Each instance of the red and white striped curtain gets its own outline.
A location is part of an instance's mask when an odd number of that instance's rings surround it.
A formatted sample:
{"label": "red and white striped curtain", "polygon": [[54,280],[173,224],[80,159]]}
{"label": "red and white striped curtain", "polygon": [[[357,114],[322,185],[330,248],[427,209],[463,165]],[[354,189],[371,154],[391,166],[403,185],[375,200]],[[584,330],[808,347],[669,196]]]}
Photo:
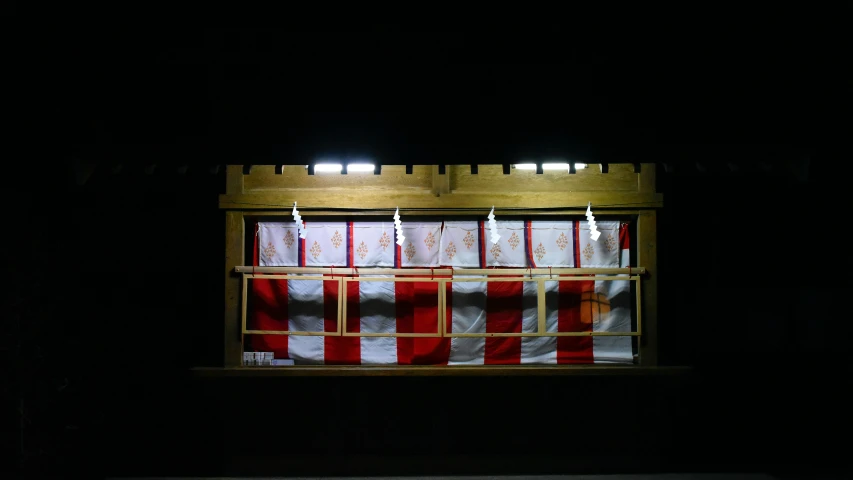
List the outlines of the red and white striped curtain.
{"label": "red and white striped curtain", "polygon": [[[253,264],[265,266],[435,267],[432,278],[450,277],[447,267],[466,268],[629,267],[630,253],[627,226],[614,221],[597,221],[601,236],[593,242],[585,221],[498,221],[499,243],[491,244],[488,222],[476,221],[403,223],[404,245],[396,246],[393,222],[306,222],[307,238],[299,239],[293,222],[260,222],[257,226]],[[435,338],[277,335],[248,335],[247,349],[275,352],[276,358],[291,358],[297,364],[360,365],[425,365],[631,363],[633,359],[631,336],[534,337],[439,337]],[[538,326],[537,282],[480,282],[479,277],[454,276],[446,288],[447,333],[536,333]],[[347,333],[435,333],[439,330],[438,284],[430,282],[359,281],[346,283]],[[545,327],[548,332],[631,332],[633,299],[629,281],[555,280],[545,274]],[[249,324],[251,329],[311,332],[336,332],[337,324],[338,281],[256,279],[250,282]],[[370,279],[383,278],[366,272],[357,278]]]}

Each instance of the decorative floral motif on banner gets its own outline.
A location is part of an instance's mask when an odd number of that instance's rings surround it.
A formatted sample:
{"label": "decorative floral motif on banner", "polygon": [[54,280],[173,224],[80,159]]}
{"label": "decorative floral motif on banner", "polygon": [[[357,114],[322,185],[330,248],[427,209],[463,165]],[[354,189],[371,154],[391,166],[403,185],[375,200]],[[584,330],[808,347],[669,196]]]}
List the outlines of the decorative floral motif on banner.
{"label": "decorative floral motif on banner", "polygon": [[358,245],[357,252],[358,254],[361,259],[364,259],[365,257],[368,253],[368,248],[364,241],[362,241],[359,246]]}
{"label": "decorative floral motif on banner", "polygon": [[340,233],[336,230],[334,234],[331,238],[331,242],[336,249],[340,246],[343,240],[343,239]]}
{"label": "decorative floral motif on banner", "polygon": [[456,254],[456,252],[457,252],[455,244],[452,242],[450,242],[445,250],[445,252],[451,261]]}
{"label": "decorative floral motif on banner", "polygon": [[519,244],[520,242],[519,236],[517,234],[517,232],[513,232],[509,239],[508,238],[508,243],[514,251]]}
{"label": "decorative floral motif on banner", "polygon": [[410,242],[409,242],[405,250],[405,255],[410,262],[412,258],[415,254],[415,249],[414,245]]}
{"label": "decorative floral motif on banner", "polygon": [[431,247],[435,245],[435,238],[431,231],[429,232],[424,240],[425,245],[427,246],[428,250],[431,250]]}
{"label": "decorative floral motif on banner", "polygon": [[383,249],[384,252],[390,244],[391,242],[390,238],[386,231],[383,231],[383,232],[379,240],[380,247],[381,245]]}
{"label": "decorative floral motif on banner", "polygon": [[564,250],[568,244],[568,239],[566,235],[565,235],[562,231],[556,241],[557,246],[561,249],[559,250]]}
{"label": "decorative floral motif on banner", "polygon": [[263,250],[265,256],[270,259],[275,255],[276,251],[275,247],[272,242],[269,242],[267,248],[266,246]]}
{"label": "decorative floral motif on banner", "polygon": [[494,244],[490,251],[495,259],[498,259],[501,253],[501,249],[499,243],[498,244]]}
{"label": "decorative floral motif on banner", "polygon": [[586,260],[590,260],[593,256],[595,252],[593,247],[591,243],[587,243],[587,244],[583,251],[584,256]]}
{"label": "decorative floral motif on banner", "polygon": [[310,250],[310,252],[314,258],[316,258],[321,254],[322,250],[318,242],[316,241],[315,240]]}
{"label": "decorative floral motif on banner", "polygon": [[288,249],[292,246],[295,240],[294,236],[291,231],[288,230],[284,237],[283,236],[283,240],[285,244]]}
{"label": "decorative floral motif on banner", "polygon": [[540,242],[538,246],[534,251],[534,253],[539,261],[544,257],[547,252],[542,243]]}
{"label": "decorative floral motif on banner", "polygon": [[467,250],[471,248],[475,241],[475,237],[473,235],[470,231],[468,231],[463,240],[463,242],[466,246]]}
{"label": "decorative floral motif on banner", "polygon": [[611,233],[607,238],[605,242],[605,247],[609,253],[615,250],[617,246],[617,242],[613,235]]}

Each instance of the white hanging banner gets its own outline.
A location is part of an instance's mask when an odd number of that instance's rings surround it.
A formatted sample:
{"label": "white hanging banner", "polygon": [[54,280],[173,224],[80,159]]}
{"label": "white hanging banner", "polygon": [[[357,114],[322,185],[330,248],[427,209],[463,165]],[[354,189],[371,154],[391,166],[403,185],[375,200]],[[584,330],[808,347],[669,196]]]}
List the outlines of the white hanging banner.
{"label": "white hanging banner", "polygon": [[479,236],[479,221],[473,220],[471,221],[445,221],[440,240],[440,262],[442,266],[450,266],[460,268],[480,268],[481,248]]}
{"label": "white hanging banner", "polygon": [[599,241],[592,240],[592,227],[580,221],[579,252],[580,257],[576,266],[584,268],[615,268],[620,267],[619,221],[601,221],[596,224],[597,234],[602,236]]}
{"label": "white hanging banner", "polygon": [[305,253],[305,267],[348,267],[348,261],[350,244],[349,233],[346,222],[312,222],[311,226],[306,229]]}
{"label": "white hanging banner", "polygon": [[439,252],[440,246],[441,226],[441,222],[407,222],[406,226],[402,227],[405,231],[406,235],[405,246],[402,248],[401,267],[438,267],[440,258]]}
{"label": "white hanging banner", "polygon": [[297,224],[290,222],[258,222],[258,266],[299,266],[298,259],[298,233]]}
{"label": "white hanging banner", "polygon": [[358,267],[394,267],[395,249],[392,245],[394,233],[394,228],[389,222],[353,222],[353,266]]}
{"label": "white hanging banner", "polygon": [[532,267],[575,267],[574,248],[575,231],[573,221],[530,221],[530,258],[533,263]]}
{"label": "white hanging banner", "polygon": [[489,246],[488,244],[484,245],[486,249],[485,255],[486,263],[485,267],[529,267],[525,247],[525,221],[502,221],[500,222],[495,222],[495,226],[484,225],[485,234],[491,238],[497,237],[498,241]]}

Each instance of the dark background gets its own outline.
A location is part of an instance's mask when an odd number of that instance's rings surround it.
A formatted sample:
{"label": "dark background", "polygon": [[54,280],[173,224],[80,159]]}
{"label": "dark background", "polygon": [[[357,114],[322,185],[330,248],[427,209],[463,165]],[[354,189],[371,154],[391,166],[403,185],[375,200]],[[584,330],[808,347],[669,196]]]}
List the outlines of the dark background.
{"label": "dark background", "polygon": [[[725,16],[699,28],[700,14],[685,13],[665,31],[632,21],[586,32],[583,20],[525,22],[417,28],[386,21],[284,29],[96,28],[68,21],[55,25],[21,22],[11,32],[7,98],[14,104],[3,183],[6,194],[5,309],[3,356],[5,416],[2,439],[10,470],[38,476],[174,475],[501,474],[685,471],[760,471],[791,475],[809,471],[812,478],[846,469],[844,443],[849,427],[849,256],[846,248],[850,176],[848,38],[832,21],[838,12],[770,11]],[[514,163],[527,156],[577,158],[589,162],[654,162],[665,205],[659,216],[659,339],[661,364],[693,366],[689,377],[368,378],[199,381],[188,369],[222,364],[224,216],[217,206],[226,164],[304,164],[321,154],[368,155],[384,164]]]}

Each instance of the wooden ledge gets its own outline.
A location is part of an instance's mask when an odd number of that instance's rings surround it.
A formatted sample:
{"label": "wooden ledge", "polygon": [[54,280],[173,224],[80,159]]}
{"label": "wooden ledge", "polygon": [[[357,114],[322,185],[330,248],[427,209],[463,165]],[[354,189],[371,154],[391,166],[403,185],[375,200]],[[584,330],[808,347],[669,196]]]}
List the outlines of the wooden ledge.
{"label": "wooden ledge", "polygon": [[205,378],[243,378],[297,376],[318,376],[329,377],[352,376],[666,376],[687,374],[692,370],[688,366],[669,366],[649,367],[626,365],[584,365],[558,366],[538,365],[536,366],[292,366],[270,367],[196,367],[191,370],[195,376]]}
{"label": "wooden ledge", "polygon": [[392,210],[399,204],[408,210],[427,209],[447,209],[461,211],[475,209],[488,211],[493,206],[512,205],[514,209],[574,208],[583,209],[591,202],[601,216],[611,209],[650,209],[663,207],[663,195],[658,193],[636,192],[530,192],[448,193],[436,196],[430,192],[415,194],[382,190],[375,192],[354,189],[350,191],[342,191],[331,194],[327,191],[287,191],[280,193],[263,192],[239,194],[220,194],[219,199],[219,209],[238,210],[268,210],[273,209],[290,210],[297,200],[303,215],[310,215],[312,210],[333,208],[374,209]]}

